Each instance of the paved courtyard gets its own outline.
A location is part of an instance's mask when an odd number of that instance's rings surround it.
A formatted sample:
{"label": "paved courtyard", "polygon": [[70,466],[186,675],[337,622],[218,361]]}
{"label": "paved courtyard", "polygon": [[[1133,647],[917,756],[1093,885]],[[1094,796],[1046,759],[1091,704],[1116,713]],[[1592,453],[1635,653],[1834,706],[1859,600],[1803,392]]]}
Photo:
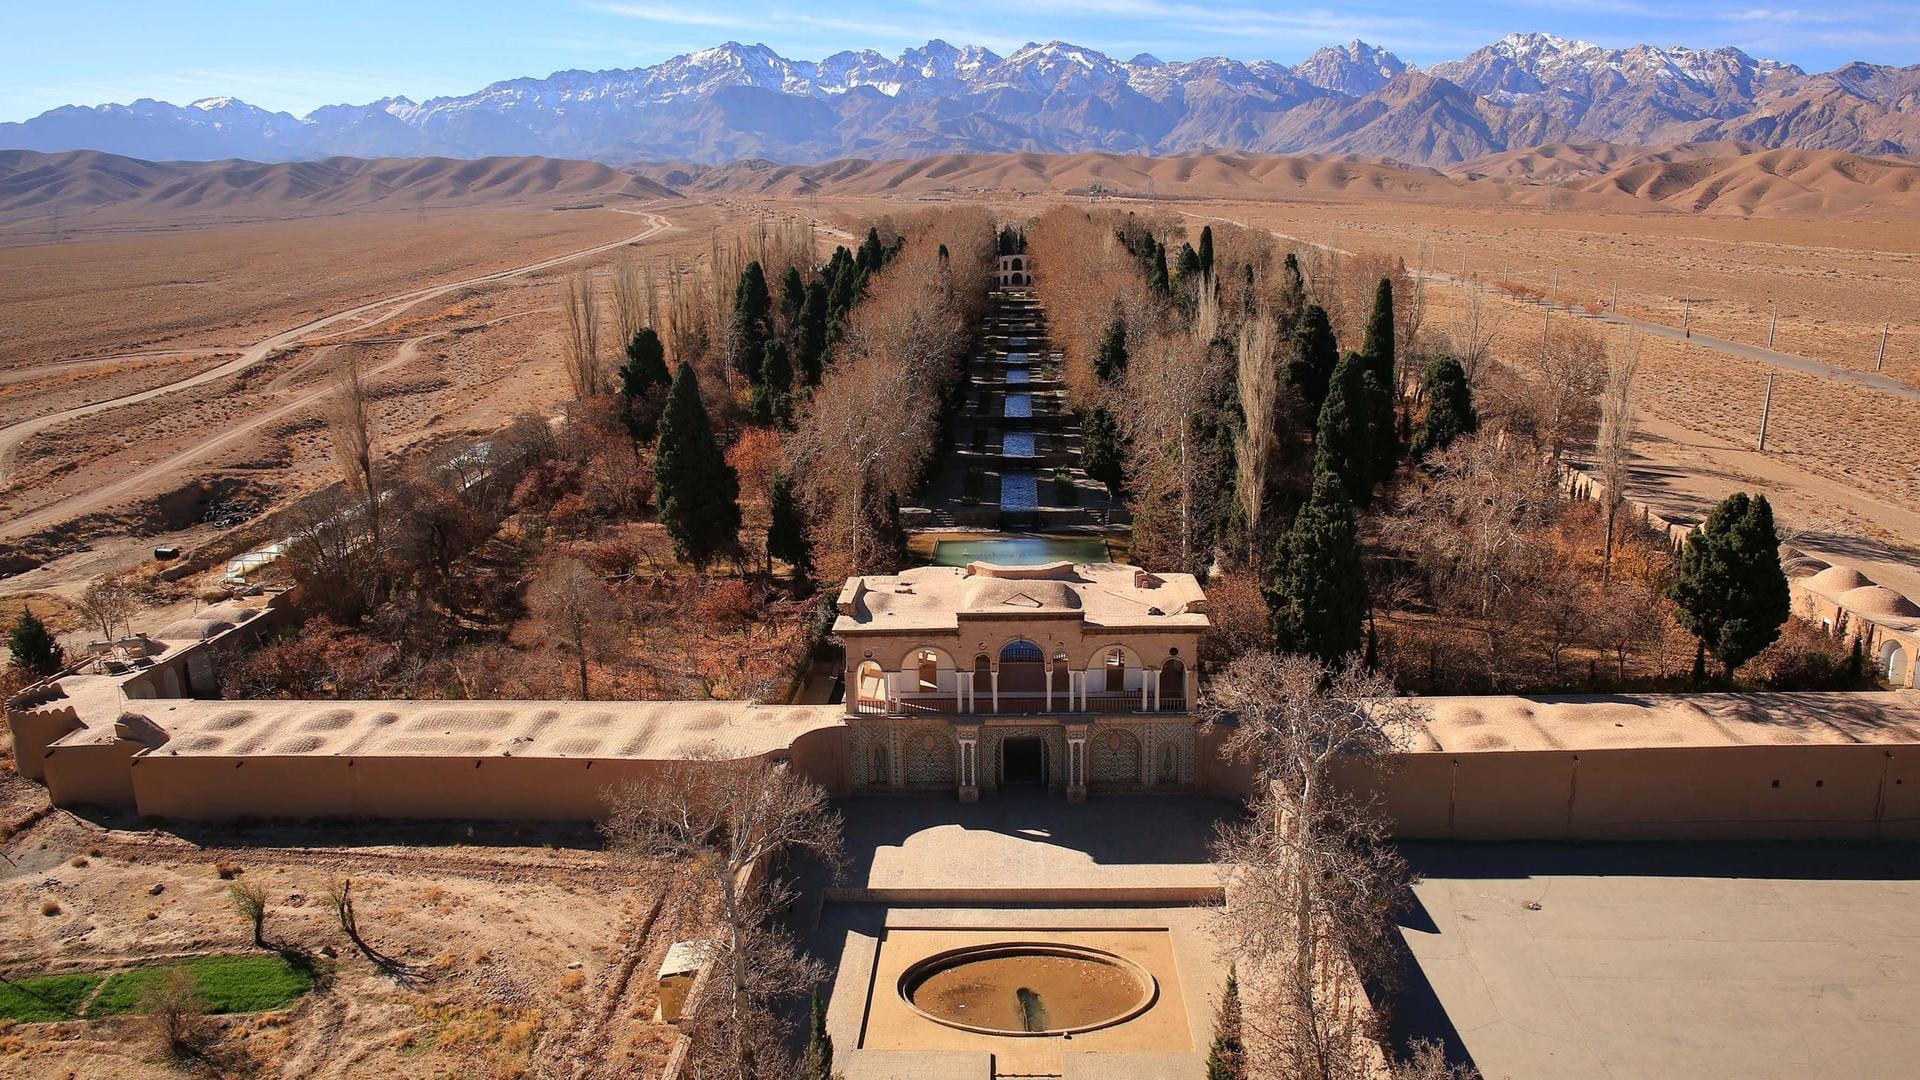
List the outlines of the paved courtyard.
{"label": "paved courtyard", "polygon": [[1714,1080],[1907,1078],[1920,1073],[1920,851],[1899,845],[1703,844],[1632,845],[1408,844],[1403,850],[1423,878],[1412,890],[1420,903],[1403,921],[1402,934],[1417,964],[1397,1010],[1399,1035],[1439,1037],[1470,1057],[1488,1080]]}

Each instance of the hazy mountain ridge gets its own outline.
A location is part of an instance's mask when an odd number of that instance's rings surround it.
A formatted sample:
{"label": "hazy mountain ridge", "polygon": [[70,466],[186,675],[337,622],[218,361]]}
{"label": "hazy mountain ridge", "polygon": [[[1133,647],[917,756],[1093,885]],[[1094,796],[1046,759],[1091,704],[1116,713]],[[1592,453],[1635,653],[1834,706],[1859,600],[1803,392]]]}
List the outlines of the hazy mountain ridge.
{"label": "hazy mountain ridge", "polygon": [[1642,143],[1735,139],[1764,145],[1881,154],[1920,152],[1920,68],[1854,63],[1820,75],[1735,50],[1642,46],[1615,51],[1543,34],[1516,34],[1424,72],[1363,41],[1319,50],[1297,66],[1217,57],[1171,63],[1143,54],[1125,62],[1068,42],[1030,44],[1008,56],[936,40],[891,58],[867,49],[809,62],[785,58],[763,45],[726,44],[645,67],[505,80],[470,94],[417,103],[400,97],[318,109],[303,118],[221,97],[179,106],[144,98],[129,105],[64,106],[22,123],[0,124],[0,145],[48,151],[95,149],[149,159],[307,160],[333,156],[547,156],[620,162],[646,158],[714,163],[757,157],[790,163],[996,152],[1174,154],[1215,148],[1270,153],[1358,153],[1438,166],[1536,144],[1573,140]]}

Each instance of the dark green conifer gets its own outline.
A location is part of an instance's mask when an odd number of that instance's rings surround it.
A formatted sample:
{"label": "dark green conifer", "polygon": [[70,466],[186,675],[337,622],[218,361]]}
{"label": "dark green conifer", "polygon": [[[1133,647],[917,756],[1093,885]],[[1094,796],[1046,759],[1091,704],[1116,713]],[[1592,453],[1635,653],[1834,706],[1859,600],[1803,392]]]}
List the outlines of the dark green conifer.
{"label": "dark green conifer", "polygon": [[1318,305],[1311,305],[1305,309],[1295,328],[1291,341],[1286,376],[1289,383],[1296,388],[1311,408],[1318,410],[1326,399],[1332,376],[1339,360],[1337,343],[1326,311]]}
{"label": "dark green conifer", "polygon": [[735,370],[750,380],[757,381],[766,341],[772,336],[769,321],[771,302],[763,269],[758,261],[748,263],[741,273],[736,285],[728,345]]}
{"label": "dark green conifer", "polygon": [[1094,362],[1096,376],[1103,382],[1111,382],[1119,378],[1126,368],[1128,361],[1125,319],[1117,310],[1106,330]]}
{"label": "dark green conifer", "polygon": [[1214,244],[1212,231],[1210,225],[1205,225],[1202,230],[1199,247],[1197,254],[1199,270],[1204,274],[1212,275],[1214,268]]}
{"label": "dark green conifer", "polygon": [[44,678],[58,672],[62,666],[63,654],[58,642],[42,620],[24,606],[8,633],[8,646],[12,656],[12,664],[34,679]]}
{"label": "dark green conifer", "polygon": [[791,418],[791,393],[792,373],[788,351],[778,339],[766,342],[761,368],[750,399],[749,411],[754,422],[766,426],[789,427]]}
{"label": "dark green conifer", "polygon": [[829,306],[828,286],[824,280],[816,280],[807,286],[801,310],[796,338],[795,357],[801,374],[809,387],[819,383],[824,365],[828,334],[827,329]]}
{"label": "dark green conifer", "polygon": [[1082,445],[1081,468],[1088,477],[1105,485],[1111,496],[1118,496],[1124,482],[1124,470],[1122,438],[1117,422],[1105,408],[1096,406],[1083,417],[1081,425]]}
{"label": "dark green conifer", "polygon": [[811,568],[810,548],[803,519],[793,493],[791,479],[783,474],[776,474],[772,480],[770,494],[770,520],[767,532],[766,545],[769,557],[780,559],[790,564],[796,581],[803,579]]}
{"label": "dark green conifer", "polygon": [[1416,461],[1444,449],[1456,439],[1477,430],[1478,418],[1473,404],[1471,389],[1462,366],[1453,358],[1441,357],[1428,362],[1422,378],[1422,395],[1427,404],[1427,412],[1409,450]]}
{"label": "dark green conifer", "polygon": [[1299,512],[1288,534],[1279,541],[1266,590],[1271,629],[1278,649],[1307,654],[1332,665],[1361,649],[1367,596],[1353,509],[1346,487],[1337,475],[1320,468],[1315,474],[1312,495]]}
{"label": "dark green conifer", "polygon": [[1780,629],[1791,613],[1789,586],[1779,559],[1779,543],[1768,499],[1739,492],[1725,498],[1713,510],[1705,523],[1690,533],[1680,559],[1677,577],[1667,594],[1678,606],[1676,617],[1721,664],[1723,679],[1730,680],[1735,670],[1779,637]]}
{"label": "dark green conifer", "polygon": [[692,366],[683,361],[676,372],[660,422],[654,463],[655,501],[660,517],[681,556],[702,570],[716,556],[736,548],[740,523],[737,476],[716,442]]}

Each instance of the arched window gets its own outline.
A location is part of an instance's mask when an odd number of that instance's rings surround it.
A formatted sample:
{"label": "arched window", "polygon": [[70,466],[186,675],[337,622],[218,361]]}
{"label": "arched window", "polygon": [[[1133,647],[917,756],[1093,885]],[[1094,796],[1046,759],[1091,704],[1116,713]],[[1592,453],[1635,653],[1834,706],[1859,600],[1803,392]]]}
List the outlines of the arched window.
{"label": "arched window", "polygon": [[874,661],[865,661],[860,666],[857,673],[856,688],[857,698],[861,705],[884,705],[886,698],[886,678],[883,669]]}
{"label": "arched window", "polygon": [[1011,259],[1010,268],[1016,271],[1024,270],[1023,260],[1017,256]]}
{"label": "arched window", "polygon": [[1175,746],[1167,743],[1162,749],[1161,775],[1160,780],[1162,784],[1174,785],[1180,782],[1178,767],[1178,757]]}
{"label": "arched window", "polygon": [[885,785],[891,782],[888,773],[887,751],[883,745],[876,744],[870,750],[870,771],[869,778],[871,783]]}
{"label": "arched window", "polygon": [[979,693],[988,693],[992,690],[991,673],[991,660],[986,654],[980,654],[975,658],[973,670],[973,689]]}
{"label": "arched window", "polygon": [[932,650],[921,650],[918,654],[918,691],[924,693],[937,692],[939,688],[938,671],[938,654]]}
{"label": "arched window", "polygon": [[1116,648],[1108,651],[1104,660],[1105,676],[1105,690],[1111,694],[1125,691],[1125,676],[1126,668],[1124,651]]}
{"label": "arched window", "polygon": [[1069,691],[1069,658],[1065,652],[1056,652],[1053,657],[1053,664],[1051,676],[1052,689],[1057,693],[1065,693]]}
{"label": "arched window", "polygon": [[1044,657],[1039,647],[1030,641],[1016,640],[1005,645],[1001,650],[1000,657],[1002,663],[1044,663]]}

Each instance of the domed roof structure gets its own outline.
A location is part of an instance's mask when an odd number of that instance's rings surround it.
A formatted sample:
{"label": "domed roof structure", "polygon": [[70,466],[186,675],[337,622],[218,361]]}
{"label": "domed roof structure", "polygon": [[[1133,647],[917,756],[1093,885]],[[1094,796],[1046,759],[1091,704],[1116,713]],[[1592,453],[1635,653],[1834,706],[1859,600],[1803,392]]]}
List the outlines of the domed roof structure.
{"label": "domed roof structure", "polygon": [[1851,590],[1875,584],[1858,571],[1849,566],[1831,566],[1807,578],[1804,583],[1807,587],[1830,597],[1837,597]]}
{"label": "domed roof structure", "polygon": [[1920,617],[1920,606],[1896,591],[1879,585],[1867,585],[1850,590],[1836,597],[1837,602],[1847,611],[1864,616],[1903,619]]}

